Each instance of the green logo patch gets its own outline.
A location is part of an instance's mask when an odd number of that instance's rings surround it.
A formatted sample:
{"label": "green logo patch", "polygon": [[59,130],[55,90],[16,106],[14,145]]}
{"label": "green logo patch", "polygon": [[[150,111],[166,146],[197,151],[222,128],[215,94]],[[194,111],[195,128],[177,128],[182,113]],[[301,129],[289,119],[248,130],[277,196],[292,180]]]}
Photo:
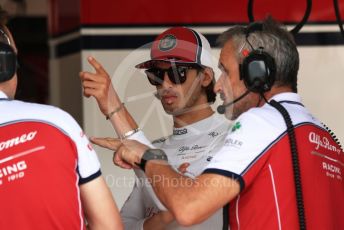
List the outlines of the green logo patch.
{"label": "green logo patch", "polygon": [[241,123],[240,122],[236,122],[233,126],[231,130],[233,132],[234,132],[239,129],[241,128]]}

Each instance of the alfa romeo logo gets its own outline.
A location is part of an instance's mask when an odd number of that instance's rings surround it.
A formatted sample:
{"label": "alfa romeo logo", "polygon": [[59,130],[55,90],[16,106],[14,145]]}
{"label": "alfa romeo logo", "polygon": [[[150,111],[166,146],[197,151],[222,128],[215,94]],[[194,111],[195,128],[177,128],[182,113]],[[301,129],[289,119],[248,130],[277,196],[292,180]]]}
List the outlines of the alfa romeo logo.
{"label": "alfa romeo logo", "polygon": [[163,51],[167,51],[172,49],[176,46],[177,42],[176,38],[172,35],[167,35],[161,39],[159,43],[159,50]]}

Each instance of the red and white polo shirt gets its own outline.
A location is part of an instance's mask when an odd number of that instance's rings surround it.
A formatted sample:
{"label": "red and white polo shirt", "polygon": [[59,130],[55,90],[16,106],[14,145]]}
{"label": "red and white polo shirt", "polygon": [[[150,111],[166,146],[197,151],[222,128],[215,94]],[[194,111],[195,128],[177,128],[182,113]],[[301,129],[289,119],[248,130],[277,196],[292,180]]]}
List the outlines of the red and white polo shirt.
{"label": "red and white polo shirt", "polygon": [[79,185],[87,182],[101,175],[99,161],[87,138],[73,118],[63,111],[55,107],[36,104],[7,99],[4,93],[0,91],[0,205],[0,229],[85,229],[79,191]]}
{"label": "red and white polo shirt", "polygon": [[[207,167],[204,173],[214,173],[237,179],[241,186],[241,192],[235,199],[230,202],[229,215],[230,229],[298,229],[298,221],[295,190],[289,140],[286,130],[286,125],[281,114],[272,106],[266,104],[260,108],[254,108],[242,114],[235,122],[225,141],[224,145]],[[288,111],[292,119],[296,134],[303,192],[306,224],[308,229],[344,229],[344,155],[343,151],[324,128],[306,109],[300,102],[299,95],[292,93],[282,93],[271,98],[280,102]]]}

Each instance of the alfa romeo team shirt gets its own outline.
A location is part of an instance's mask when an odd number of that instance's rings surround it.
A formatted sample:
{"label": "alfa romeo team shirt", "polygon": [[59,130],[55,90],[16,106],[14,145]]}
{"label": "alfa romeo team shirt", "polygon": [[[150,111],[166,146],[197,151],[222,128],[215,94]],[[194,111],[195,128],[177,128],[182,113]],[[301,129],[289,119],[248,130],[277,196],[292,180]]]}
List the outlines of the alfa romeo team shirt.
{"label": "alfa romeo team shirt", "polygon": [[[215,173],[236,179],[240,182],[241,192],[230,204],[229,214],[230,230],[245,229],[299,229],[293,171],[289,141],[284,120],[281,114],[269,104],[265,104],[262,108],[254,108],[242,114],[235,122],[225,141],[223,148],[219,151],[207,167],[204,173]],[[343,151],[326,130],[305,108],[300,102],[299,95],[292,93],[282,93],[271,98],[281,103],[288,111],[295,127],[301,176],[306,225],[308,229],[316,230],[331,229],[344,229],[344,174],[344,155]]]}
{"label": "alfa romeo team shirt", "polygon": [[85,229],[79,193],[79,185],[87,182],[101,175],[99,161],[87,138],[73,118],[61,110],[55,107],[22,102],[8,99],[4,93],[0,91],[0,205],[0,229],[40,229],[44,230],[51,229]]}

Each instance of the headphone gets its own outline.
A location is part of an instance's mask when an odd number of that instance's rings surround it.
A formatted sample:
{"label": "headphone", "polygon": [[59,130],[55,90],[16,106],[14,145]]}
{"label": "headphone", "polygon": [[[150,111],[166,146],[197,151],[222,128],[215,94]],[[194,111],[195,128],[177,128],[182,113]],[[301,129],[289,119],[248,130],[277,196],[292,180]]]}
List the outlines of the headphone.
{"label": "headphone", "polygon": [[264,47],[259,47],[258,49],[254,49],[248,38],[250,34],[256,31],[263,31],[263,24],[257,22],[249,25],[246,29],[246,41],[253,50],[244,58],[243,63],[239,65],[240,73],[240,79],[243,80],[246,87],[249,91],[257,93],[263,93],[269,91],[274,83],[275,82],[276,66],[274,59],[271,55],[264,51]]}
{"label": "headphone", "polygon": [[0,83],[3,82],[10,80],[15,74],[17,67],[17,56],[14,50],[10,44],[10,40],[6,33],[0,29],[0,38],[1,36],[0,45]]}

